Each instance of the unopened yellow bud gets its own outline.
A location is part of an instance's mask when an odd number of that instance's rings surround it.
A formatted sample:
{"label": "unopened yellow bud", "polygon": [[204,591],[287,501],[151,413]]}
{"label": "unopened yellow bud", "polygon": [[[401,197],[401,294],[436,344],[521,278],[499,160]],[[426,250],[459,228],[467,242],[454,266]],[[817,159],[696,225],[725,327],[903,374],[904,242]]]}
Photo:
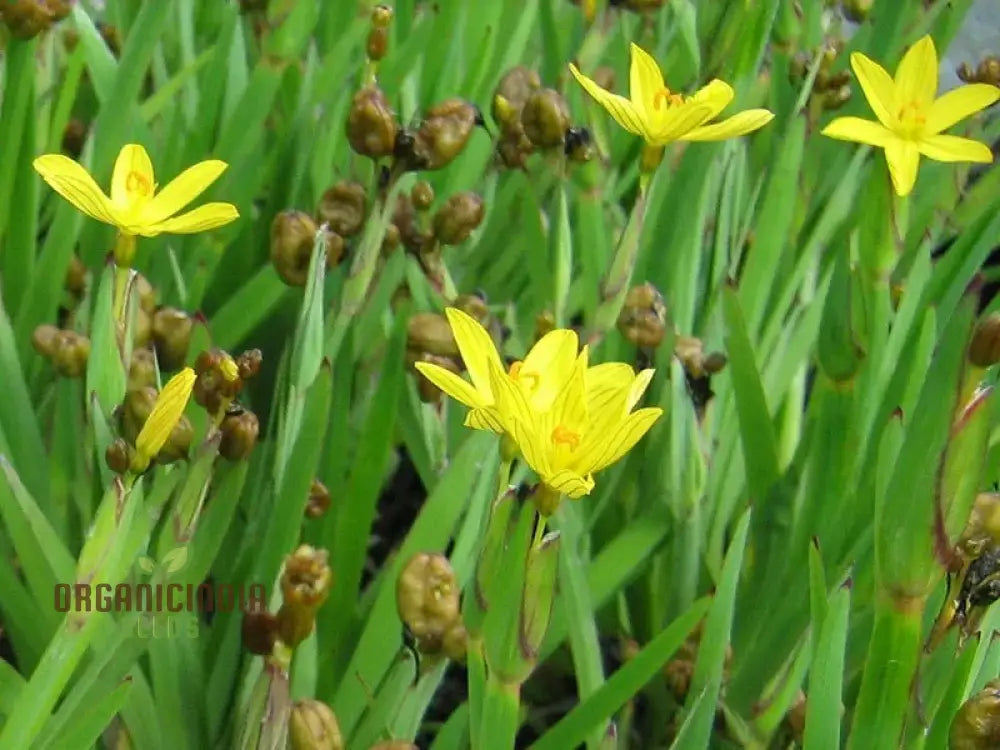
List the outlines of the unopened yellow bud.
{"label": "unopened yellow bud", "polygon": [[296,701],[290,715],[288,732],[289,750],[342,750],[345,746],[339,725],[333,712],[324,702],[310,699]]}
{"label": "unopened yellow bud", "polygon": [[134,473],[144,472],[152,459],[159,453],[182,416],[192,392],[196,376],[193,369],[186,368],[170,379],[159,395],[149,416],[146,420],[136,440],[136,449],[131,468]]}

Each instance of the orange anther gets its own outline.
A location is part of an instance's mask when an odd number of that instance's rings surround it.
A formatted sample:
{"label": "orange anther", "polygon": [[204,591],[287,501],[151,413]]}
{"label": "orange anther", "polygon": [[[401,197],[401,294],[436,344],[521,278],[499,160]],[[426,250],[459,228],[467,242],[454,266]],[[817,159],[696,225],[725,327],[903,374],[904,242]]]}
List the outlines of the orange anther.
{"label": "orange anther", "polygon": [[569,446],[571,450],[575,450],[579,446],[580,440],[580,435],[565,426],[560,424],[552,431],[551,439],[554,444],[564,444]]}

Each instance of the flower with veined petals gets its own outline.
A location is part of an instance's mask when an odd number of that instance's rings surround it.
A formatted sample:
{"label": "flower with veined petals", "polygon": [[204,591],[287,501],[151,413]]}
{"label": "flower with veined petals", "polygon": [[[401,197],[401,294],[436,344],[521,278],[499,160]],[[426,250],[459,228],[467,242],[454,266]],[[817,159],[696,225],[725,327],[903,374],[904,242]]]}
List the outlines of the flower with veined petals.
{"label": "flower with veined petals", "polygon": [[[491,384],[496,396],[496,410],[506,431],[517,446],[526,462],[538,475],[543,485],[543,492],[535,496],[539,511],[547,515],[553,513],[562,493],[575,499],[590,493],[594,486],[593,475],[616,462],[635,446],[663,413],[660,408],[644,408],[632,411],[648,385],[652,370],[635,376],[627,365],[613,363],[587,369],[588,351],[585,347],[576,359],[571,373],[549,408],[544,410],[534,408],[521,390],[493,363],[490,368]],[[596,370],[600,370],[599,377],[605,385],[597,398],[587,379]]]}
{"label": "flower with veined petals", "polygon": [[192,368],[186,368],[169,380],[158,396],[152,410],[137,437],[131,469],[136,473],[142,473],[163,447],[181,418],[188,402],[196,379],[196,374]]}
{"label": "flower with veined petals", "polygon": [[672,92],[666,86],[659,66],[647,52],[633,43],[631,47],[630,86],[629,98],[611,93],[583,74],[571,63],[569,67],[573,75],[588,93],[628,132],[642,137],[650,146],[661,147],[673,141],[714,141],[737,137],[761,128],[773,118],[774,114],[765,109],[746,110],[719,122],[706,124],[730,104],[735,95],[731,86],[716,78],[688,98]]}
{"label": "flower with veined petals", "polygon": [[186,234],[204,231],[224,225],[238,218],[238,211],[231,203],[211,202],[179,215],[180,211],[209,187],[229,165],[220,160],[206,160],[189,167],[157,193],[153,168],[149,155],[143,146],[130,143],[121,149],[113,169],[110,196],[106,195],[83,167],[68,157],[57,154],[41,155],[33,161],[34,168],[53,189],[87,216],[116,227],[122,235],[154,237],[162,233]]}
{"label": "flower with veined petals", "polygon": [[[464,424],[469,427],[504,434],[505,429],[497,411],[489,372],[492,367],[505,371],[500,355],[490,335],[477,320],[457,308],[447,308],[446,314],[471,382],[440,366],[425,362],[415,363],[418,371],[440,389],[470,409]],[[504,376],[518,387],[532,408],[542,411],[549,408],[574,369],[578,354],[578,339],[574,330],[556,329],[543,336],[531,349],[522,361],[515,362]],[[586,373],[587,401],[598,405],[615,394],[624,381],[638,390],[637,400],[648,384],[654,371],[648,370],[636,374],[630,366],[622,363],[606,363],[589,368]]]}
{"label": "flower with veined petals", "polygon": [[855,117],[841,117],[833,120],[821,133],[836,139],[854,141],[884,149],[894,189],[899,196],[909,195],[916,180],[920,155],[942,162],[992,162],[992,154],[989,147],[979,141],[941,133],[961,120],[989,106],[1000,99],[1000,87],[979,83],[961,86],[937,98],[938,76],[938,56],[931,36],[924,36],[905,53],[892,79],[884,68],[860,52],[851,53],[851,65],[878,122]]}

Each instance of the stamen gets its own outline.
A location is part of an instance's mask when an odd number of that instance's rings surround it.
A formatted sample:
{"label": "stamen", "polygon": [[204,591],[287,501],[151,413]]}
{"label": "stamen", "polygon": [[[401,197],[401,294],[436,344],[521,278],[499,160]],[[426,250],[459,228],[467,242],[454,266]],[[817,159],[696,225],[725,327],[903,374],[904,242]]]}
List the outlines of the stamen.
{"label": "stamen", "polygon": [[898,117],[901,121],[908,122],[921,126],[926,125],[926,117],[923,110],[923,106],[918,101],[910,101],[901,106],[898,113]]}
{"label": "stamen", "polygon": [[510,377],[517,379],[523,363],[522,361],[515,361],[510,365],[509,372]]}
{"label": "stamen", "polygon": [[668,108],[682,104],[683,104],[683,95],[673,93],[667,88],[665,87],[654,94],[654,109],[659,110],[662,102],[666,102]]}
{"label": "stamen", "polygon": [[564,444],[569,446],[571,450],[575,450],[579,446],[580,440],[580,435],[566,427],[565,425],[559,424],[553,431],[551,437],[553,444],[557,445]]}
{"label": "stamen", "polygon": [[538,374],[530,371],[523,371],[523,361],[515,361],[511,366],[509,370],[510,377],[524,385],[528,389],[532,391],[538,388],[540,378]]}
{"label": "stamen", "polygon": [[148,178],[144,174],[134,171],[129,171],[126,181],[126,188],[129,193],[138,193],[142,195],[147,196],[153,192],[153,188]]}

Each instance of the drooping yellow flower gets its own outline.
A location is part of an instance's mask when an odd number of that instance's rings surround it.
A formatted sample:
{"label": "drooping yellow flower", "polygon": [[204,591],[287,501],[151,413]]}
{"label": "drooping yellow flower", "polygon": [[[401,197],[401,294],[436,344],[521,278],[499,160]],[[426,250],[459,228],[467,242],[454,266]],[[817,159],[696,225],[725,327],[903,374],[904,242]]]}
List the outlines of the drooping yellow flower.
{"label": "drooping yellow flower", "polygon": [[196,378],[193,368],[185,368],[170,379],[158,396],[151,412],[145,422],[136,440],[134,456],[131,465],[132,471],[138,474],[145,470],[163,447],[181,418],[191,395]]}
{"label": "drooping yellow flower", "polygon": [[[419,362],[414,365],[425,377],[444,392],[471,409],[464,424],[475,429],[490,430],[502,435],[504,430],[496,414],[489,372],[492,365],[504,371],[500,355],[491,337],[484,327],[471,316],[456,308],[448,308],[445,312],[472,383],[442,367],[431,363]],[[546,334],[535,344],[522,361],[513,363],[506,376],[520,388],[533,406],[540,409],[548,408],[558,393],[573,367],[578,352],[578,339],[573,330],[557,329]]]}
{"label": "drooping yellow flower", "polygon": [[939,60],[931,36],[924,36],[905,53],[893,79],[884,68],[860,52],[851,53],[851,65],[878,122],[855,117],[840,117],[833,120],[821,133],[836,139],[852,141],[883,148],[894,188],[899,197],[909,195],[916,180],[920,155],[943,162],[992,162],[992,155],[988,146],[975,140],[942,134],[943,131],[1000,99],[1000,87],[979,83],[961,86],[937,98]]}
{"label": "drooping yellow flower", "polygon": [[90,175],[81,165],[65,156],[57,154],[42,155],[33,161],[34,168],[53,189],[86,215],[116,227],[123,236],[154,237],[162,233],[184,234],[201,232],[224,225],[238,218],[239,214],[232,204],[221,202],[208,203],[185,213],[176,215],[211,185],[229,165],[220,160],[206,160],[189,167],[158,192],[151,160],[143,145],[129,144],[121,149],[113,169],[110,196],[105,194]]}
{"label": "drooping yellow flower", "polygon": [[761,128],[773,118],[774,114],[765,109],[746,110],[720,122],[706,124],[730,104],[735,95],[732,87],[716,78],[688,98],[672,91],[666,87],[659,65],[647,52],[633,43],[631,47],[630,86],[629,98],[611,93],[583,74],[571,63],[569,67],[573,75],[586,91],[628,132],[642,137],[650,146],[661,147],[673,141],[714,141],[737,137]]}
{"label": "drooping yellow flower", "polygon": [[[593,475],[617,461],[636,445],[662,414],[660,408],[645,408],[632,411],[648,385],[653,371],[645,371],[637,376],[629,366],[618,363],[587,368],[588,351],[586,347],[576,359],[570,375],[548,410],[535,409],[521,390],[493,363],[490,368],[491,384],[496,396],[496,411],[507,433],[514,441],[528,465],[538,474],[545,490],[535,499],[540,512],[547,515],[554,511],[561,495],[578,498],[590,493],[594,486]],[[605,387],[595,390],[592,383],[600,379]]]}

